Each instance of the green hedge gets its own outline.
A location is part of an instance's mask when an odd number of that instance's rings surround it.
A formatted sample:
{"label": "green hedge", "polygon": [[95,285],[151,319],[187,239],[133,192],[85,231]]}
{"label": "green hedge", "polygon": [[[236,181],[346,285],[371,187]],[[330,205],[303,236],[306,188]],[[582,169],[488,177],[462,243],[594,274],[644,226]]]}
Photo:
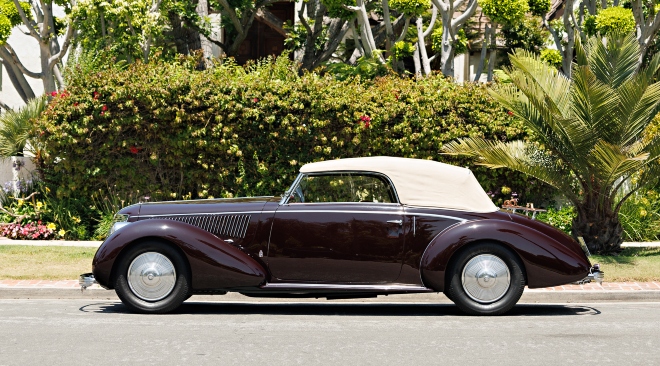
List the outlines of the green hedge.
{"label": "green hedge", "polygon": [[[451,160],[439,154],[439,148],[446,142],[459,137],[476,135],[499,140],[526,138],[522,125],[488,96],[485,85],[458,85],[438,75],[417,81],[390,76],[370,81],[355,79],[340,81],[329,75],[301,73],[284,56],[275,62],[267,61],[244,68],[227,61],[207,71],[195,71],[195,62],[135,64],[124,70],[109,68],[92,73],[70,70],[70,88],[56,95],[40,122],[41,142],[46,152],[39,160],[46,178],[60,197],[87,197],[97,191],[136,192],[157,199],[276,195],[284,191],[304,163],[346,157],[385,155],[431,159],[469,166],[467,160]],[[480,167],[474,171],[486,189],[498,194],[503,185],[531,199],[547,191],[541,184],[520,175],[502,170],[488,170]]]}

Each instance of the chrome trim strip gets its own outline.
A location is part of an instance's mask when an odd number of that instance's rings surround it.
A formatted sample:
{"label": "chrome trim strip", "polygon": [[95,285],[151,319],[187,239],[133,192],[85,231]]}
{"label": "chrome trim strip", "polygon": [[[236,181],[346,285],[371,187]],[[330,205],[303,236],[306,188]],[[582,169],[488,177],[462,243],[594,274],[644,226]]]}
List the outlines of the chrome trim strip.
{"label": "chrome trim strip", "polygon": [[[397,214],[405,216],[417,216],[434,217],[455,220],[461,222],[470,221],[467,219],[445,215],[423,213],[388,211],[370,211],[348,210],[278,210],[276,211],[239,211],[225,212],[203,213],[170,214],[156,215],[149,215],[139,216],[140,219],[149,218],[180,216],[188,216],[223,215],[258,214],[277,213],[275,212],[284,213],[290,212],[293,213],[314,213],[318,212],[331,213],[361,213],[384,214]],[[362,204],[373,204],[371,203],[359,203]]]}
{"label": "chrome trim strip", "polygon": [[320,284],[298,283],[267,283],[261,286],[262,289],[283,289],[306,290],[343,290],[366,291],[408,291],[431,292],[436,292],[426,287],[411,285],[360,285],[338,284]]}

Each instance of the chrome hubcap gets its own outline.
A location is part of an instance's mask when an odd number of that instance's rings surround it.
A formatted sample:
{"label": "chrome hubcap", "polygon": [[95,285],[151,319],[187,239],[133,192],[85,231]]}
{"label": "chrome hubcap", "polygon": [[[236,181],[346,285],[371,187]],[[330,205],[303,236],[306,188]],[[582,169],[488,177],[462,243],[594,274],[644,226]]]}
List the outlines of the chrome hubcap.
{"label": "chrome hubcap", "polygon": [[175,285],[176,279],[176,273],[173,263],[165,256],[156,252],[148,252],[138,255],[129,266],[127,278],[130,289],[137,297],[146,301],[158,301],[168,296],[172,291]]}
{"label": "chrome hubcap", "polygon": [[496,256],[488,254],[482,254],[474,257],[468,261],[463,270],[462,275],[462,284],[466,294],[472,299],[480,303],[487,304],[497,301],[505,295],[510,285],[510,272],[503,260]]}

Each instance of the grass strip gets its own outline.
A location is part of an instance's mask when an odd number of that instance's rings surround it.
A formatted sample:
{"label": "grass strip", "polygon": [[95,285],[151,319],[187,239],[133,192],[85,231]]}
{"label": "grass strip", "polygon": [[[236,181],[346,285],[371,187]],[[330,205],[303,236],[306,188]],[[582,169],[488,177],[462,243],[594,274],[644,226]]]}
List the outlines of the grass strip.
{"label": "grass strip", "polygon": [[[91,272],[91,263],[97,248],[79,247],[0,245],[0,280],[70,280],[77,279],[80,273]],[[590,259],[592,263],[600,263],[605,275],[606,282],[626,282],[630,281],[643,282],[660,281],[660,248],[626,248],[617,256],[605,256],[593,255]]]}
{"label": "grass strip", "polygon": [[9,245],[0,245],[0,280],[70,280],[77,279],[80,274],[90,272],[93,257],[97,248],[81,247],[39,246]]}
{"label": "grass strip", "polygon": [[619,255],[613,256],[607,256],[593,255],[590,259],[592,263],[601,263],[601,268],[605,274],[605,281],[610,282],[645,282],[660,281],[660,248],[656,247],[652,248],[625,248]]}

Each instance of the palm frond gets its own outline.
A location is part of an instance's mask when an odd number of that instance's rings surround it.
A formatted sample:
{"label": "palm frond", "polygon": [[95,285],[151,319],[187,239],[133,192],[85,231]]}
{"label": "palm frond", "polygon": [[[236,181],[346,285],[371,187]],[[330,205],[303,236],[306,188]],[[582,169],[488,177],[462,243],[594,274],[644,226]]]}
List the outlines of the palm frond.
{"label": "palm frond", "polygon": [[22,154],[25,147],[28,142],[34,134],[34,122],[46,108],[48,100],[44,97],[39,97],[31,100],[24,106],[16,110],[10,110],[0,115],[0,157],[4,158]]}
{"label": "palm frond", "polygon": [[479,138],[464,138],[446,144],[440,149],[445,155],[458,155],[476,158],[476,163],[493,169],[505,167],[529,175],[557,188],[570,199],[574,201],[578,201],[578,196],[574,191],[572,186],[573,180],[568,177],[565,170],[561,166],[555,157],[540,151],[536,145],[519,140],[510,142],[490,141]]}
{"label": "palm frond", "polygon": [[638,76],[625,83],[617,90],[620,100],[620,109],[617,114],[621,121],[621,132],[616,143],[627,145],[635,143],[655,116],[660,105],[660,82],[651,85],[647,85],[648,79],[641,75]]}
{"label": "palm frond", "polygon": [[646,152],[632,156],[628,155],[621,149],[620,145],[616,145],[603,141],[599,141],[594,147],[588,158],[593,166],[599,180],[604,187],[613,186],[618,179],[638,170],[645,166],[650,154]]}
{"label": "palm frond", "polygon": [[637,72],[640,54],[640,48],[635,38],[635,34],[624,34],[626,35],[615,34],[603,40],[597,37],[589,39],[586,46],[587,50],[588,62],[590,68],[599,81],[614,88],[618,88],[622,83]]}

